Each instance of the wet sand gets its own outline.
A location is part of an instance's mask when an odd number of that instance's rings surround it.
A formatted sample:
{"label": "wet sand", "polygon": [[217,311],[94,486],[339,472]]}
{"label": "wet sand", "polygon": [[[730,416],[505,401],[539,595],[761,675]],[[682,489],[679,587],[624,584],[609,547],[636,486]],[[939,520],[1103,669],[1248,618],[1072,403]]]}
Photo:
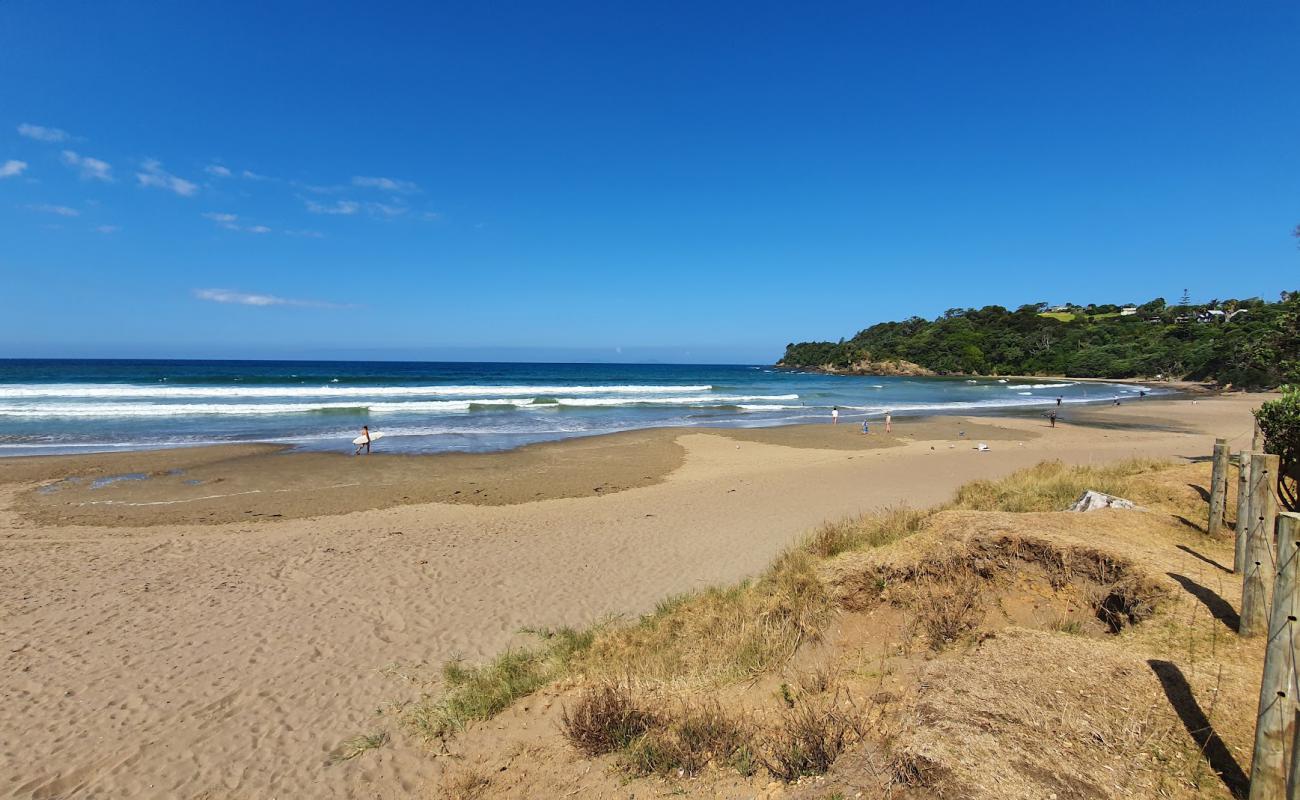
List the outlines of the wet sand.
{"label": "wet sand", "polygon": [[[353,456],[349,446],[341,453],[295,452],[276,446],[225,446],[132,453],[93,454],[0,460],[0,485],[27,482],[36,484],[18,496],[21,517],[43,525],[85,524],[120,526],[149,526],[165,524],[210,524],[291,519],[428,503],[507,505],[555,499],[607,495],[658,483],[682,465],[686,450],[677,441],[683,434],[702,430],[669,428],[611,434],[532,445],[506,452],[423,455],[386,455],[378,442],[372,455]],[[996,440],[1011,434],[997,426],[961,418],[936,417],[898,421],[888,435],[880,424],[869,436],[850,423],[746,429],[706,429],[709,433],[739,442],[852,451],[894,447],[911,440]]]}
{"label": "wet sand", "polygon": [[[641,614],[667,595],[733,581],[753,573],[821,521],[891,504],[924,506],[944,501],[965,481],[1002,475],[1045,459],[1095,464],[1131,456],[1203,458],[1218,435],[1239,447],[1250,442],[1250,410],[1264,398],[1238,395],[1190,401],[1149,401],[1087,411],[1101,427],[1069,418],[1054,430],[1037,417],[899,421],[893,437],[863,437],[850,425],[757,431],[657,431],[559,443],[493,456],[431,458],[294,454],[256,447],[0,461],[0,697],[0,797],[404,798],[429,794],[430,755],[392,723],[390,703],[415,696],[438,664],[457,655],[479,660],[519,641],[522,626],[585,625],[609,615]],[[393,734],[391,743],[354,761],[332,764],[330,754],[352,736],[381,729]],[[178,503],[195,479],[262,490],[208,504]],[[88,487],[97,479],[132,473],[151,476]],[[166,505],[77,504],[86,498]],[[371,486],[333,487],[361,473]],[[463,498],[472,479],[487,497]]]}

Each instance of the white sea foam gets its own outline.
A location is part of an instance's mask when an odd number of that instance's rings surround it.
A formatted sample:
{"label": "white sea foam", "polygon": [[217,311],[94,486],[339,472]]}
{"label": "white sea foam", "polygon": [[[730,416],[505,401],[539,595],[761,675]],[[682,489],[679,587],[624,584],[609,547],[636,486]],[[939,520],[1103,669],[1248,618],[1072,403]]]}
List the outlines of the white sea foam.
{"label": "white sea foam", "polygon": [[799,406],[775,404],[746,404],[742,403],[737,405],[738,408],[748,411],[794,410],[808,407],[803,406]]}
{"label": "white sea foam", "polygon": [[401,397],[502,397],[568,395],[652,395],[706,393],[714,388],[709,385],[500,385],[352,386],[189,386],[122,384],[31,384],[19,386],[0,386],[0,399],[56,398],[73,399],[165,399],[210,398],[215,399],[260,398],[354,397],[359,398]]}
{"label": "white sea foam", "polygon": [[785,394],[781,395],[711,395],[688,397],[643,397],[634,399],[628,398],[558,398],[558,404],[579,407],[609,407],[633,404],[645,405],[736,405],[747,402],[764,401],[786,401],[799,399],[799,394]]}
{"label": "white sea foam", "polygon": [[786,401],[799,399],[797,394],[779,395],[697,395],[674,397],[662,397],[653,395],[614,397],[560,397],[537,403],[542,398],[526,397],[501,398],[489,397],[458,400],[414,400],[402,402],[236,403],[158,403],[154,402],[72,403],[0,403],[0,417],[74,417],[78,418],[173,417],[216,415],[258,416],[354,410],[378,414],[445,413],[470,411],[473,407],[509,407],[543,410],[560,406],[583,407],[624,407],[638,405],[700,407],[769,401]]}
{"label": "white sea foam", "polygon": [[1047,383],[1025,384],[1015,384],[1009,385],[1005,388],[1012,389],[1055,389],[1064,388],[1077,385],[1077,382],[1067,382],[1065,383]]}

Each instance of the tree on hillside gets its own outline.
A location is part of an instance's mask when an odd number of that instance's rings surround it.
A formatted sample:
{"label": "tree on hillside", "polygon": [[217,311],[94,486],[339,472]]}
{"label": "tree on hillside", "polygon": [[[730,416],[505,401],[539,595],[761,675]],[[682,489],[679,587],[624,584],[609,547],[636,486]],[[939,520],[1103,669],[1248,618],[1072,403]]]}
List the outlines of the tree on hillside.
{"label": "tree on hillside", "polygon": [[1142,316],[1158,315],[1164,311],[1166,307],[1166,300],[1162,297],[1160,297],[1138,306],[1138,311]]}

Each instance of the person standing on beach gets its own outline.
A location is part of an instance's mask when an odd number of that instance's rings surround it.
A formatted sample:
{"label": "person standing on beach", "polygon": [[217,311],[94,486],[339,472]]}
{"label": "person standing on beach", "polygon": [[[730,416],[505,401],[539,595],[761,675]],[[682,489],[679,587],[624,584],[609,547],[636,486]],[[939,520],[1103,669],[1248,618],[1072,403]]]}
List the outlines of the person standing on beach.
{"label": "person standing on beach", "polygon": [[367,455],[369,455],[371,451],[371,439],[368,425],[363,425],[361,436],[365,441],[358,445],[354,455],[360,454],[362,449],[364,448]]}
{"label": "person standing on beach", "polygon": [[1056,407],[1060,407],[1062,403],[1062,398],[1063,397],[1059,396],[1056,399]]}
{"label": "person standing on beach", "polygon": [[884,420],[885,426],[885,433],[892,433],[892,415],[890,411],[886,411]]}
{"label": "person standing on beach", "polygon": [[1058,416],[1057,411],[1054,409],[1049,412],[1048,416],[1050,424],[1050,427],[1055,428]]}
{"label": "person standing on beach", "polygon": [[831,413],[832,417],[832,424],[838,424],[839,412],[838,406],[834,406]]}

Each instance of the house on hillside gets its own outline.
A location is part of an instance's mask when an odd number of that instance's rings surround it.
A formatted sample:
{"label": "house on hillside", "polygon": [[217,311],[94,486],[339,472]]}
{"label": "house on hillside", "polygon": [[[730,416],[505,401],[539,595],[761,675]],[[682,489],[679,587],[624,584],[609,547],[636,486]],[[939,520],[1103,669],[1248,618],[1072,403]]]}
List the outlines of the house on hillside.
{"label": "house on hillside", "polygon": [[1121,308],[1120,312],[1120,316],[1132,316],[1137,314],[1138,309],[1134,306],[1126,306]]}

